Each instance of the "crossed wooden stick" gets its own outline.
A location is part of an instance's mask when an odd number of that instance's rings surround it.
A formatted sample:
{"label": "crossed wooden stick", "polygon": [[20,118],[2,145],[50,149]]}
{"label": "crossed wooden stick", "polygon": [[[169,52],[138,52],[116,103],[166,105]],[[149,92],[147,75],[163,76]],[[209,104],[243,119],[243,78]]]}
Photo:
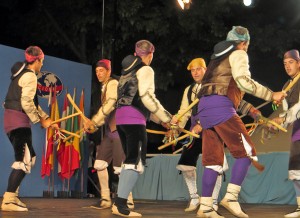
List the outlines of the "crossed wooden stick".
{"label": "crossed wooden stick", "polygon": [[[67,97],[69,101],[77,112],[73,114],[63,117],[52,122],[51,124],[59,123],[70,118],[77,116],[81,116],[81,118],[85,121],[87,121],[88,118],[87,118],[73,100],[70,94],[68,92]],[[59,130],[64,133],[68,134],[69,136],[65,138],[64,137],[64,141],[66,141],[73,137],[81,138],[79,134],[85,129],[81,129],[77,131],[74,133],[60,128]]]}
{"label": "crossed wooden stick", "polygon": [[[181,132],[187,133],[183,135],[163,145],[158,147],[158,150],[161,150],[169,146],[177,143],[178,141],[183,139],[189,136],[192,136],[197,138],[201,137],[199,135],[189,131],[182,128],[179,128]],[[178,120],[181,120],[179,119],[183,117],[182,116],[192,109],[192,107],[196,105],[199,101],[199,99],[197,98],[180,114],[178,115],[176,115]]]}
{"label": "crossed wooden stick", "polygon": [[[69,93],[68,92],[67,97],[68,99],[74,108],[77,112],[77,113],[72,114],[57,120],[54,121],[50,124],[58,123],[73,117],[76,116],[80,115],[83,120],[86,121],[88,119],[79,108],[73,100]],[[199,135],[184,129],[180,128],[180,131],[186,133],[186,134],[175,139],[163,145],[158,147],[158,150],[161,150],[169,146],[178,142],[178,141],[183,139],[189,136],[197,137],[197,138],[201,137]],[[70,132],[66,130],[62,129],[59,130],[70,135],[66,139],[65,137],[64,142],[72,137],[76,137],[80,138],[80,135],[77,134],[79,134],[84,130],[82,129],[75,132],[77,133]],[[262,116],[259,118],[265,122],[265,123],[269,123],[275,126],[279,129],[285,132],[287,132],[288,131],[276,123]],[[185,114],[194,106],[199,102],[199,99],[197,98],[189,105],[183,113],[177,116],[178,121],[184,114]],[[147,132],[151,133],[160,134],[166,134],[166,132],[162,131],[151,130],[147,129]],[[295,82],[294,83],[292,82],[284,91],[288,90],[293,86]],[[298,75],[300,79],[300,74]]]}
{"label": "crossed wooden stick", "polygon": [[[199,135],[196,134],[183,129],[181,129],[181,131],[186,133],[186,134],[174,140],[163,145],[159,147],[158,146],[158,150],[161,150],[173,144],[177,143],[177,141],[181,140],[191,135],[195,137],[194,135],[197,135],[199,139]],[[287,130],[280,125],[269,119],[261,115],[258,119],[262,122],[260,123],[270,124],[276,127],[280,130],[284,132],[287,132]],[[183,113],[177,116],[178,120],[194,106],[199,102],[199,99],[197,98],[189,105]],[[286,92],[289,91],[298,80],[300,77],[300,72],[295,79],[282,91]],[[177,153],[181,151],[182,149],[182,148],[178,150],[173,153]]]}

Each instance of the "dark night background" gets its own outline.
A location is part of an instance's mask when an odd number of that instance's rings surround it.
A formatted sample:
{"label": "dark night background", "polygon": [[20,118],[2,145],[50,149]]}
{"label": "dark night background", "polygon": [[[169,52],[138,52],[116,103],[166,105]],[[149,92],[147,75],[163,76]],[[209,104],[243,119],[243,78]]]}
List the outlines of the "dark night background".
{"label": "dark night background", "polygon": [[[190,60],[196,57],[203,57],[208,64],[214,44],[225,39],[228,31],[235,25],[241,25],[246,27],[250,30],[251,41],[249,49],[250,69],[254,79],[275,91],[280,90],[287,79],[282,62],[282,57],[284,52],[291,49],[299,49],[300,21],[300,0],[256,0],[254,7],[244,7],[242,0],[193,0],[189,10],[182,11],[175,0],[72,0],[7,0],[0,2],[0,44],[17,48],[24,49],[30,45],[37,45],[41,47],[45,54],[78,62],[92,65],[101,58],[107,58],[112,60],[114,74],[119,75],[121,59],[134,51],[134,43],[141,39],[147,39],[153,42],[156,48],[152,65],[156,73],[157,96],[165,107],[173,114],[178,110],[184,88],[192,82],[190,73],[185,69]],[[93,77],[91,114],[99,107],[99,84]],[[161,140],[160,136],[150,136],[149,141],[149,152],[158,152],[150,146]],[[258,105],[264,102],[246,95],[246,99],[254,105]],[[272,112],[270,104],[261,109],[266,117]],[[153,129],[159,129],[152,123],[148,128]],[[103,1],[104,1],[104,23],[102,19],[103,12]],[[166,149],[164,153],[171,152]]]}

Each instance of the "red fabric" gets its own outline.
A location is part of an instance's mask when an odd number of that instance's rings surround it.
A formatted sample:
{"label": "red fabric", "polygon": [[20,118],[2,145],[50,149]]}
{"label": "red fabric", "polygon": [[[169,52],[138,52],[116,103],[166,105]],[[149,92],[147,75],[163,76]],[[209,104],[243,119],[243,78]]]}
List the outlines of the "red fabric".
{"label": "red fabric", "polygon": [[44,54],[42,50],[37,46],[32,46],[41,52],[40,53],[38,56],[34,56],[30,54],[28,54],[28,49],[31,48],[33,47],[31,47],[27,48],[25,52],[25,58],[27,62],[31,63],[38,59],[42,59],[44,58]]}
{"label": "red fabric", "polygon": [[[63,143],[63,139],[57,149],[57,153],[58,169],[58,175],[61,179],[65,179],[64,178],[62,174],[62,169],[64,162],[64,158],[65,146],[66,146],[64,141]],[[67,95],[65,95],[64,102],[63,110],[62,115],[62,117],[64,117],[68,115],[69,105],[67,97]],[[61,122],[61,128],[66,129],[66,121],[62,121],[64,122]]]}
{"label": "red fabric", "polygon": [[[45,148],[43,152],[42,158],[41,175],[42,179],[46,176],[50,176],[51,172],[53,169],[54,158],[53,155],[54,144],[55,142],[58,138],[57,131],[51,128],[47,128],[46,133],[46,139]],[[59,118],[59,114],[57,101],[56,96],[57,95],[52,93],[57,93],[56,92],[53,88],[52,92],[51,102],[51,107],[50,116],[52,120],[60,119]]]}
{"label": "red fabric", "polygon": [[[64,142],[66,143],[62,143],[58,150],[57,155],[58,160],[60,167],[59,176],[63,179],[68,179],[72,177],[76,169],[80,168],[80,162],[79,143],[79,139],[75,137],[74,137]],[[73,117],[72,119],[68,119],[65,124],[65,129],[68,131],[72,132],[76,132],[78,127],[78,121],[77,117]],[[75,112],[70,108],[68,110],[69,104],[66,97],[65,96],[64,109],[64,116],[70,115]]]}
{"label": "red fabric", "polygon": [[96,67],[103,67],[107,69],[108,70],[112,69],[111,68],[111,61],[107,59],[101,59],[103,60],[99,60],[96,65]]}
{"label": "red fabric", "polygon": [[79,153],[74,149],[73,145],[68,142],[67,142],[63,153],[63,163],[61,166],[61,170],[60,175],[63,179],[64,178],[68,179],[72,177],[76,169],[80,168],[79,155]]}

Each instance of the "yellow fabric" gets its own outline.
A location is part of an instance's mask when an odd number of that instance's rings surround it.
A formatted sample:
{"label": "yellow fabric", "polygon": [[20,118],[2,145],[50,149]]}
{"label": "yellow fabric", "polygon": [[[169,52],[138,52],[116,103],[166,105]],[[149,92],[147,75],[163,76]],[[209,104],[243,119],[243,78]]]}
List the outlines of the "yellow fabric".
{"label": "yellow fabric", "polygon": [[192,67],[201,67],[206,68],[206,64],[203,58],[196,58],[192,60],[187,67],[187,70],[191,70]]}
{"label": "yellow fabric", "polygon": [[[60,119],[58,103],[56,97],[54,97],[54,102],[52,102],[51,107],[51,112],[50,116],[51,120],[55,121],[56,120]],[[48,143],[51,138],[52,138],[54,144],[54,140],[57,140],[55,136],[55,132],[58,131],[51,128],[47,128],[47,137],[46,148],[48,147]],[[54,158],[53,153],[52,151],[51,153],[48,160],[48,164],[51,164],[51,169],[53,169]]]}

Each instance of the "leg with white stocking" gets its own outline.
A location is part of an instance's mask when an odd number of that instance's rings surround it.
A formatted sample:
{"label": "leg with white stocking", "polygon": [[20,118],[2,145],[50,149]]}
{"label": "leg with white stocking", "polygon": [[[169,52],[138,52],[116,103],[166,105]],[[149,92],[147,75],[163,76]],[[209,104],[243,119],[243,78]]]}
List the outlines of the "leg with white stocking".
{"label": "leg with white stocking", "polygon": [[183,177],[186,184],[187,185],[190,196],[190,201],[185,211],[188,212],[196,210],[200,204],[200,200],[199,196],[197,192],[197,185],[196,183],[197,175],[195,170],[191,170],[187,171],[182,171]]}
{"label": "leg with white stocking", "polygon": [[213,200],[213,207],[217,212],[218,208],[218,199],[220,191],[222,184],[223,175],[218,175],[217,179],[213,192],[212,196]]}
{"label": "leg with white stocking", "polygon": [[109,182],[109,177],[108,172],[106,167],[104,170],[98,171],[97,172],[98,177],[101,191],[101,198],[100,207],[99,205],[98,209],[103,209],[110,208],[112,204],[110,195]]}

